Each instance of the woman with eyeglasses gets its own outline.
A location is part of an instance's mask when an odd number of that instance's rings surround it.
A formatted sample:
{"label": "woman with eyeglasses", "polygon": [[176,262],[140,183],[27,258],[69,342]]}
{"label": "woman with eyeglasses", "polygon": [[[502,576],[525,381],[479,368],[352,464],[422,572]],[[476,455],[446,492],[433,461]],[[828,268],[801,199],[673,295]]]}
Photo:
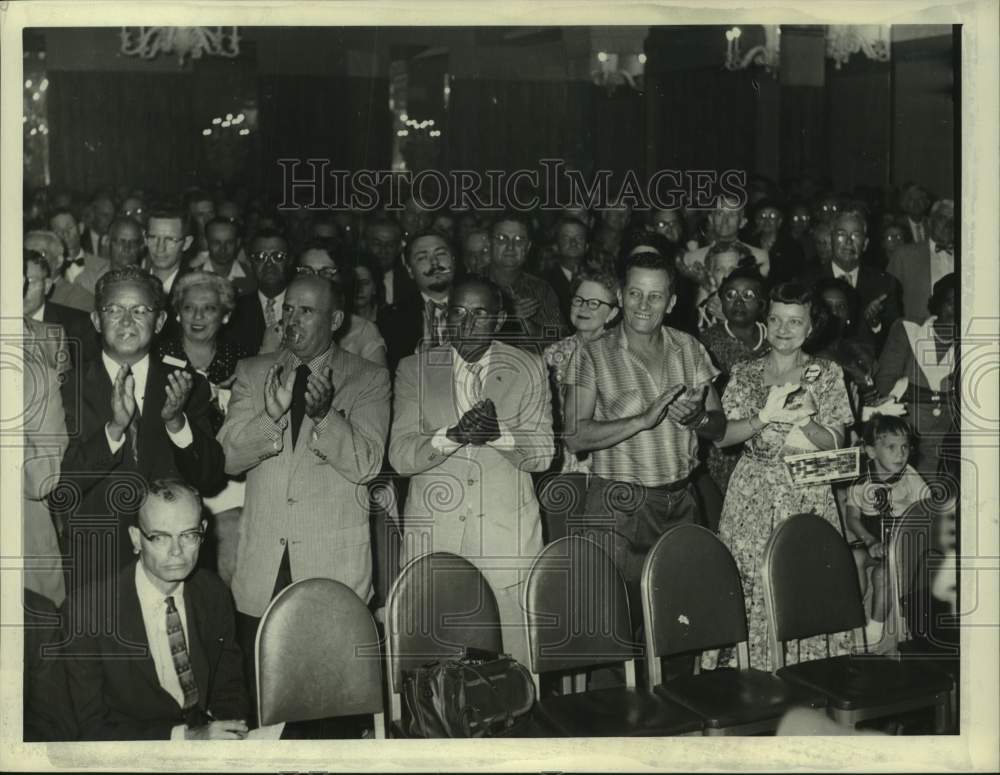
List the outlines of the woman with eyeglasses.
{"label": "woman with eyeglasses", "polygon": [[[562,431],[562,405],[565,399],[566,385],[573,382],[573,370],[577,354],[584,345],[601,336],[620,316],[617,278],[610,272],[584,268],[575,276],[570,288],[570,321],[575,333],[547,347],[543,353],[543,358],[549,370],[554,390],[555,407],[554,416],[556,434]],[[573,487],[573,500],[582,506],[586,488],[586,476],[590,469],[589,459],[585,456],[580,457],[563,447],[562,465],[557,475],[549,477],[540,489],[540,498],[544,513],[547,541],[552,541],[566,534],[565,522],[569,512],[561,506],[570,502],[567,496]]]}
{"label": "woman with eyeglasses", "polygon": [[[840,521],[831,487],[827,484],[796,484],[784,459],[792,455],[837,449],[844,443],[845,429],[853,420],[841,368],[832,361],[812,355],[815,339],[824,331],[827,314],[825,305],[811,290],[797,283],[785,283],[770,290],[766,319],[767,341],[771,349],[766,355],[734,364],[722,400],[727,420],[726,434],[718,443],[721,448],[744,444],[744,450],[728,483],[718,534],[734,556],[743,583],[749,634],[750,666],[767,672],[774,669],[764,605],[761,566],[765,546],[775,524],[794,515],[813,512],[840,530]],[[850,652],[850,632],[827,636],[810,637],[788,645],[788,664]],[[735,666],[735,655],[728,650],[719,662]],[[705,667],[714,667],[711,656],[705,660]]]}
{"label": "woman with eyeglasses", "polygon": [[[220,334],[235,306],[236,295],[231,281],[219,275],[202,271],[194,271],[178,277],[172,290],[171,299],[179,334],[159,343],[159,357],[185,363],[191,368],[206,377],[211,389],[210,421],[213,432],[218,433],[225,418],[238,361],[249,355],[241,344],[224,339]],[[204,499],[204,505],[214,516],[213,526],[217,543],[217,569],[220,576],[228,583],[234,573],[238,540],[238,527],[244,499],[245,484],[242,478],[229,478],[226,486],[218,495]]]}
{"label": "woman with eyeglasses", "polygon": [[[723,316],[698,336],[721,372],[716,385],[717,392],[722,396],[733,366],[737,363],[759,357],[770,350],[766,328],[761,321],[765,306],[765,282],[756,266],[735,269],[723,279],[718,291]],[[742,444],[723,449],[713,444],[708,446],[706,461],[707,469],[721,496],[725,495],[730,478],[742,451]],[[721,502],[716,495],[714,510],[707,507],[709,527],[717,528]]]}

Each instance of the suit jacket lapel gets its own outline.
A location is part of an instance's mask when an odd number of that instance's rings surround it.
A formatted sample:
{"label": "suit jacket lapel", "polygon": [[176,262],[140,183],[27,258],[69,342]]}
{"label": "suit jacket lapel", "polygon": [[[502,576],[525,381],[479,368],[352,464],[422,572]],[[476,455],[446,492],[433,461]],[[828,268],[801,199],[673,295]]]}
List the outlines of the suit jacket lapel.
{"label": "suit jacket lapel", "polygon": [[200,609],[192,591],[192,584],[186,583],[184,590],[184,596],[186,612],[187,638],[188,653],[199,694],[199,704],[204,708],[208,708],[210,684],[210,650],[212,659],[217,655],[220,644],[208,640],[208,623],[204,618],[205,612]]}
{"label": "suit jacket lapel", "polygon": [[160,685],[149,643],[135,584],[136,562],[131,562],[118,575],[118,598],[120,602],[118,613],[118,636],[126,641],[139,645],[146,650],[145,658],[129,660],[138,679],[150,686],[153,690],[159,692],[176,707],[180,708],[173,696]]}
{"label": "suit jacket lapel", "polygon": [[453,375],[453,360],[455,356],[449,344],[425,349],[421,353],[422,371],[426,372],[426,380],[421,380],[426,385],[427,395],[417,396],[425,406],[432,407],[435,413],[429,419],[434,427],[425,429],[432,431],[444,426],[451,427],[460,419],[455,392],[457,388]]}
{"label": "suit jacket lapel", "polygon": [[[156,437],[163,427],[162,435],[165,435],[165,429],[159,417],[165,401],[166,375],[164,367],[156,358],[154,353],[150,353],[142,414],[140,418],[139,447],[139,460],[143,470],[150,470],[155,462],[165,462],[155,460],[156,454],[166,451],[172,453],[173,447],[169,442],[165,445],[158,444]],[[172,468],[172,460],[167,465],[160,467]]]}

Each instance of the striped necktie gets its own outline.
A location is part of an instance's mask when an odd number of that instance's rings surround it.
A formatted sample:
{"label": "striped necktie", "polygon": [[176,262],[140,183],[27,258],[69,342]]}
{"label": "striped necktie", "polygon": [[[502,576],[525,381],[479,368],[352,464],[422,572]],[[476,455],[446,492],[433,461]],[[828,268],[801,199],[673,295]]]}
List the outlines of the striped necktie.
{"label": "striped necktie", "polygon": [[184,695],[183,709],[187,710],[197,705],[199,700],[198,690],[189,658],[183,629],[179,613],[174,604],[173,596],[167,596],[166,601],[166,628],[170,650],[180,685]]}

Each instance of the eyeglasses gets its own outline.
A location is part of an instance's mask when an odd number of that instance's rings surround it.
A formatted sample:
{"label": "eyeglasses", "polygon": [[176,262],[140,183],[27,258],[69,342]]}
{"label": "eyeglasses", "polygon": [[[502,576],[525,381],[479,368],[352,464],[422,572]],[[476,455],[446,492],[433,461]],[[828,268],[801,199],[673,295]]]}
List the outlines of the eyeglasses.
{"label": "eyeglasses", "polygon": [[180,244],[184,241],[184,237],[177,237],[162,235],[147,235],[146,240],[149,244],[156,245],[162,244],[170,247],[174,247]]}
{"label": "eyeglasses", "polygon": [[833,239],[841,243],[846,242],[849,240],[857,243],[861,243],[865,240],[865,235],[859,232],[851,233],[842,230],[838,230],[833,233]]}
{"label": "eyeglasses", "polygon": [[304,266],[299,266],[296,270],[296,275],[309,276],[318,276],[330,280],[335,280],[339,275],[339,270],[335,267],[325,267],[317,269],[312,267]]}
{"label": "eyeglasses", "polygon": [[459,320],[464,320],[471,314],[474,319],[481,320],[491,317],[493,314],[490,310],[483,308],[476,308],[472,310],[459,306],[452,306],[448,308],[448,315]]}
{"label": "eyeglasses", "polygon": [[757,214],[757,218],[764,220],[777,220],[780,216],[780,214],[774,211],[765,211]]}
{"label": "eyeglasses", "polygon": [[[164,550],[171,546],[175,536],[164,533],[159,533],[147,534],[141,528],[137,528],[142,536],[156,549],[160,550]],[[204,532],[200,530],[195,530],[182,533],[176,537],[181,547],[189,549],[199,546],[204,539]]]}
{"label": "eyeglasses", "polygon": [[586,240],[582,238],[576,237],[560,237],[557,241],[561,244],[565,244],[571,246],[579,246],[585,244]]}
{"label": "eyeglasses", "polygon": [[140,237],[136,239],[115,239],[111,240],[111,244],[125,251],[136,251],[140,249],[143,241]]}
{"label": "eyeglasses", "polygon": [[605,305],[612,309],[616,307],[616,304],[607,302],[596,298],[584,298],[576,295],[571,298],[571,303],[573,307],[579,307],[585,305],[591,310],[594,311],[598,310],[600,306]]}
{"label": "eyeglasses", "polygon": [[676,220],[670,221],[658,220],[655,225],[657,229],[666,229],[668,228],[675,229],[680,227],[680,223]]}
{"label": "eyeglasses", "polygon": [[492,238],[499,246],[506,247],[507,245],[511,245],[516,249],[522,249],[526,245],[527,240],[519,235],[512,235],[499,234],[493,236]]}
{"label": "eyeglasses", "polygon": [[126,314],[133,319],[140,319],[144,320],[152,317],[155,312],[154,308],[148,305],[135,305],[128,307],[117,304],[108,304],[100,307],[100,312],[107,316],[113,321],[118,321],[124,318]]}
{"label": "eyeglasses", "polygon": [[288,256],[287,251],[257,251],[249,254],[249,258],[252,262],[257,263],[265,264],[269,262],[277,264],[282,264],[287,260]]}
{"label": "eyeglasses", "polygon": [[761,297],[757,292],[752,289],[748,288],[741,291],[731,288],[722,293],[721,295],[724,300],[731,302],[739,298],[744,301],[749,302],[762,299]]}

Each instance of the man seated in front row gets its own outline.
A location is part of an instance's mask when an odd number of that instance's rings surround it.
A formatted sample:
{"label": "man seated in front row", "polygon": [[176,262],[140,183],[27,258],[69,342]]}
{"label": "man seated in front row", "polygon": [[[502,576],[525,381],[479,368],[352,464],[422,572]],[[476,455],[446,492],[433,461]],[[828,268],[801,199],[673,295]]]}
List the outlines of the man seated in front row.
{"label": "man seated in front row", "polygon": [[137,559],[121,571],[117,587],[118,596],[114,621],[99,621],[108,614],[103,606],[88,605],[88,601],[109,599],[107,588],[81,597],[74,621],[84,616],[93,619],[86,631],[94,634],[72,639],[66,649],[72,656],[67,662],[69,687],[81,740],[169,740],[243,739],[247,732],[248,697],[243,681],[240,649],[236,643],[234,611],[228,589],[215,574],[196,567],[207,524],[201,517],[202,500],[194,489],[178,480],[155,480],[151,484],[129,533]]}

